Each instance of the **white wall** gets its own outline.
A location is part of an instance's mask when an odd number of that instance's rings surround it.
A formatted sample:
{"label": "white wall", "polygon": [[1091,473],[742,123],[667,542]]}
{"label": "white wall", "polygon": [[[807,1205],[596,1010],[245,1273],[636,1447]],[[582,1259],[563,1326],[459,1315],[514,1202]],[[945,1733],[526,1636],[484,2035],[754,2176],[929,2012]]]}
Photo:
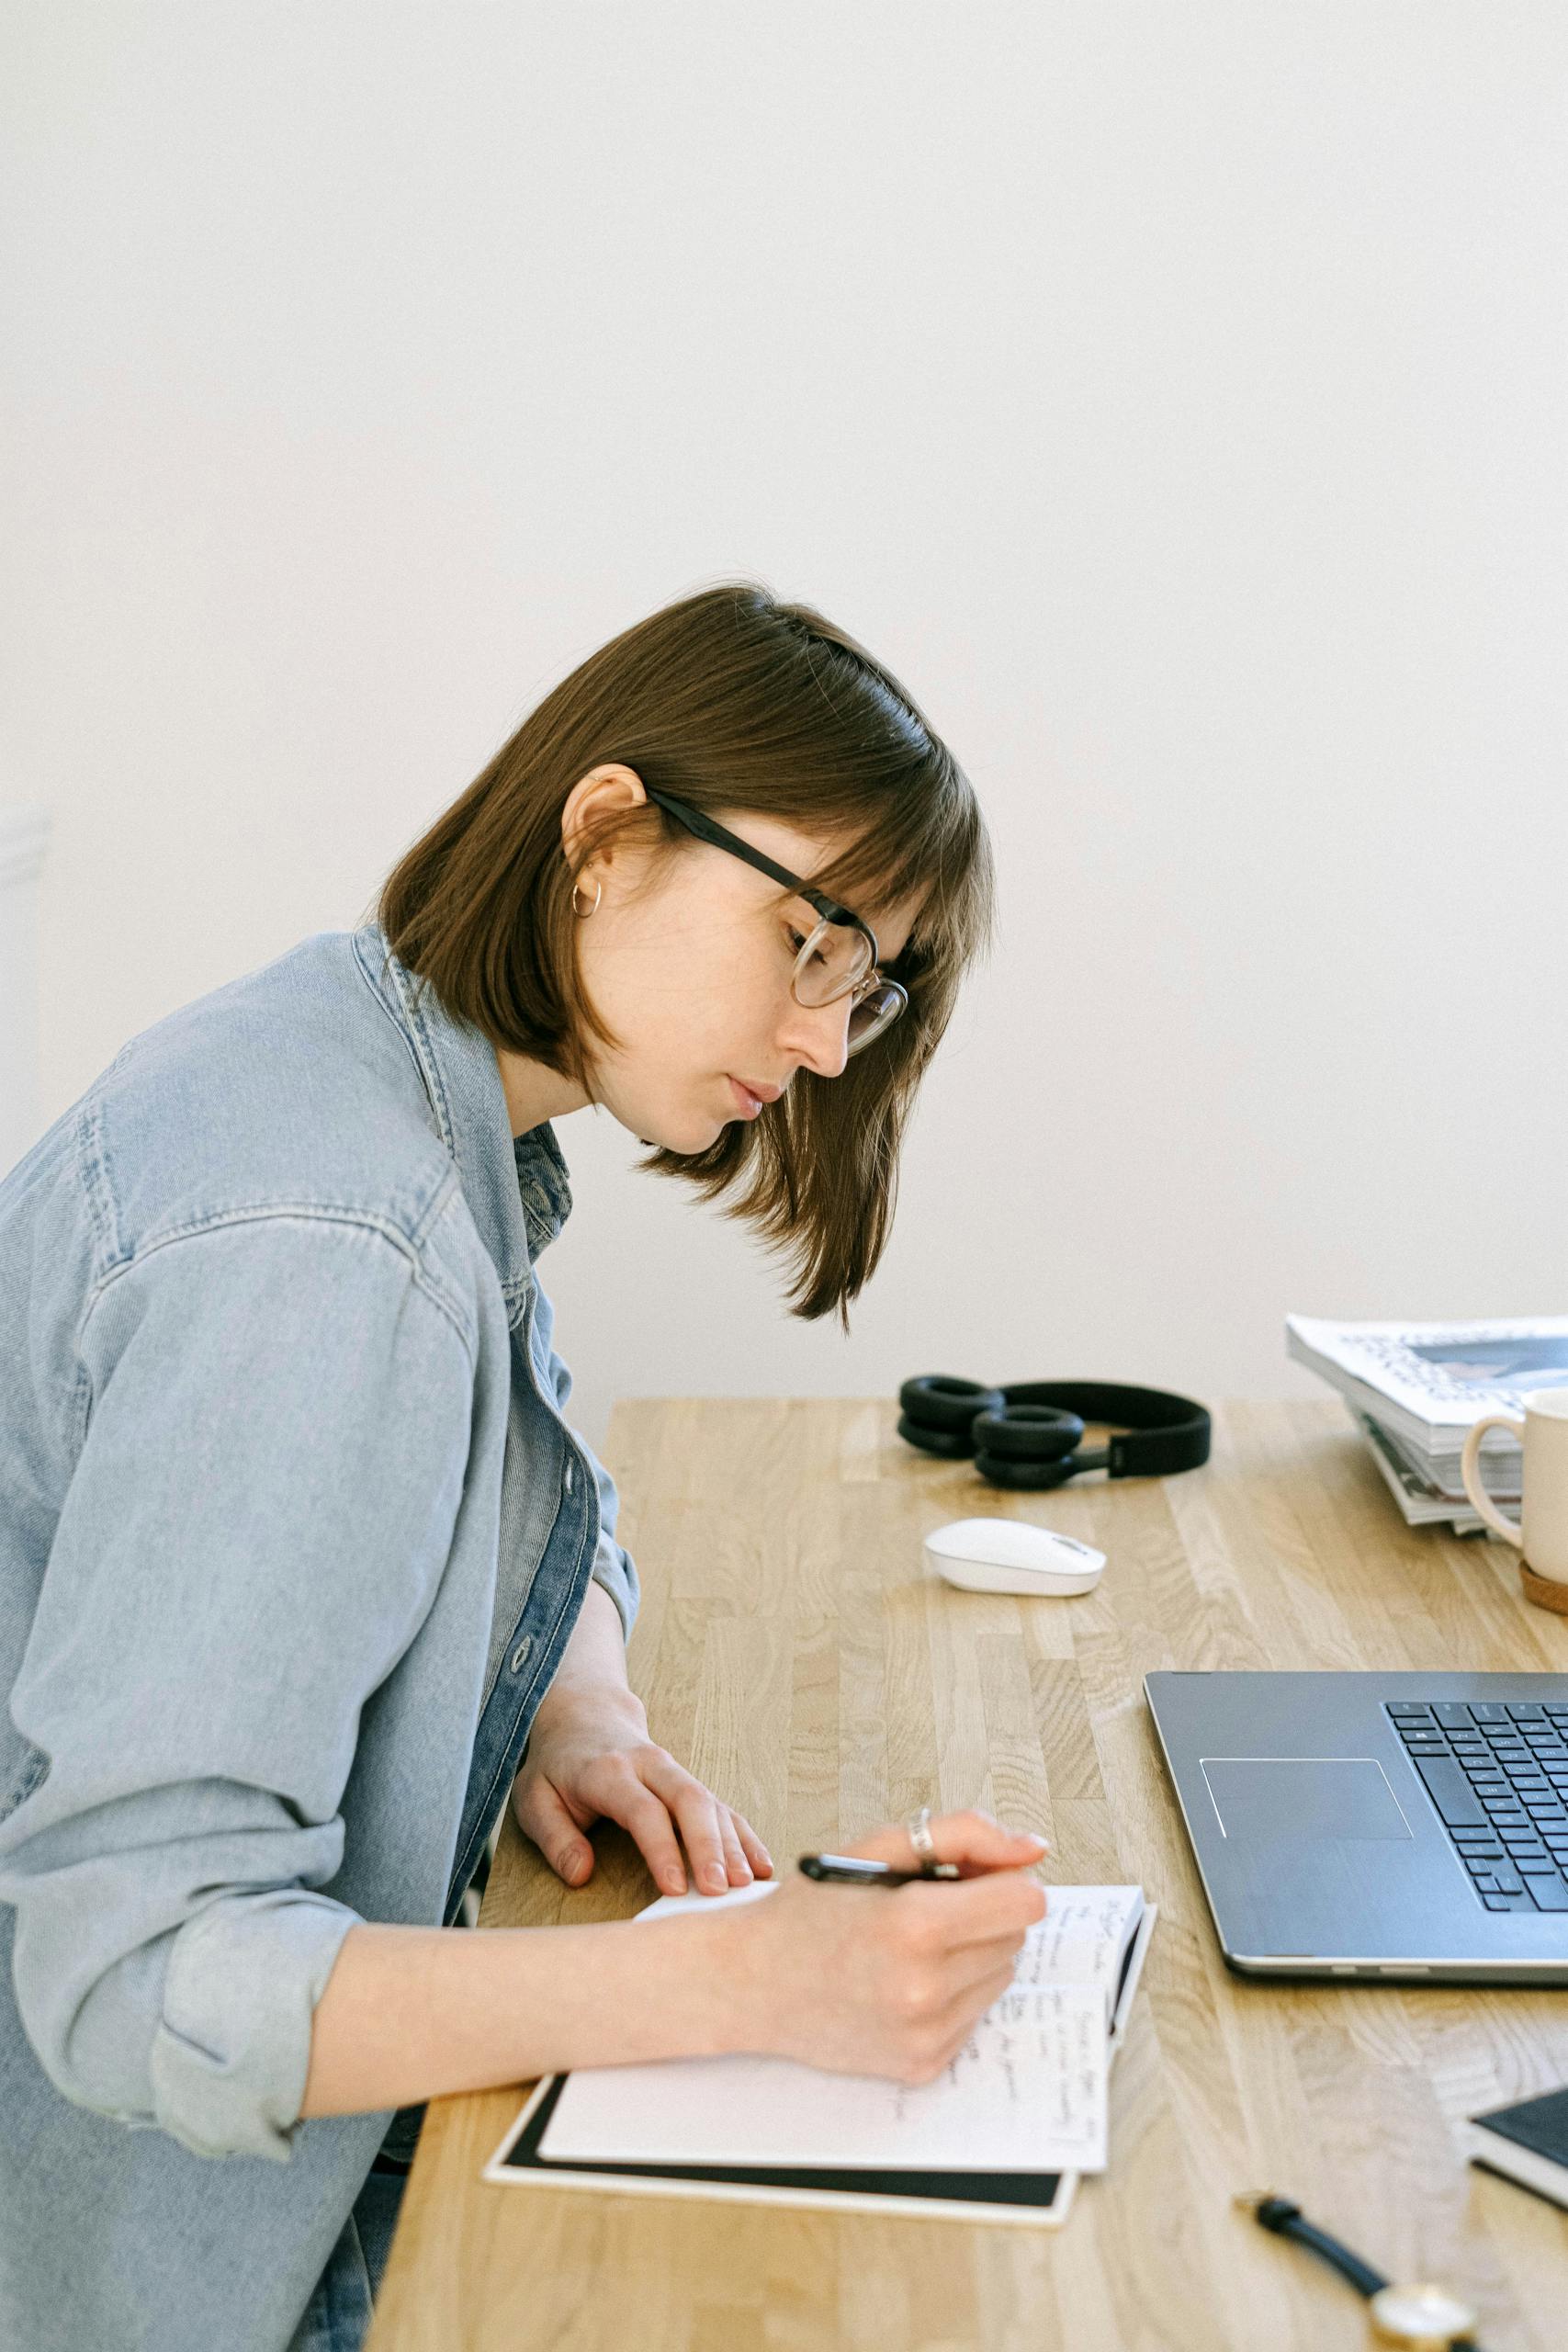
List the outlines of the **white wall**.
{"label": "white wall", "polygon": [[0,1172],[23,1155],[39,1131],[39,1062],[38,897],[50,826],[47,811],[36,806],[0,801]]}
{"label": "white wall", "polygon": [[579,1211],[547,1263],[590,1433],[619,1393],[889,1390],[909,1370],[1142,1378],[1217,1395],[1309,1393],[1280,1355],[1283,1312],[1434,1316],[1568,1308],[1564,1245],[1564,340],[1566,17],[1556,4],[1062,6],[883,0],[754,11],[716,0],[635,7],[12,4],[0,28],[8,437],[0,771],[55,813],[41,914],[45,1118],[67,1105],[134,1029],[317,929],[360,920],[383,871],[557,676],[654,605],[736,569],[820,604],[903,672],[976,779],[1004,875],[1002,952],[964,1004],[911,1138],[897,1237],[849,1340],[783,1317],[770,1271],[734,1228],[630,1170],[636,1145],[591,1114],[561,1123]]}

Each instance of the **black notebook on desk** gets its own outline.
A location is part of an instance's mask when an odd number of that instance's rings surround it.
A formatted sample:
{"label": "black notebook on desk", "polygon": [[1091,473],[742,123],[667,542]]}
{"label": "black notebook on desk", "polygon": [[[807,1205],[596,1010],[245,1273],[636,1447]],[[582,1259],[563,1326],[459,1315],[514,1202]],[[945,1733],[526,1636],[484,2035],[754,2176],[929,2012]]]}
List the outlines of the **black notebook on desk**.
{"label": "black notebook on desk", "polygon": [[1470,2120],[1470,2159],[1478,2166],[1508,2178],[1560,2206],[1568,2208],[1568,2089],[1562,2089],[1525,2101],[1489,2110]]}
{"label": "black notebook on desk", "polygon": [[[686,2060],[658,2068],[606,2069],[547,2078],[527,2101],[482,2175],[491,2182],[784,2204],[1052,2226],[1066,2218],[1080,2166],[887,2161],[899,2145],[940,2145],[944,2127],[940,2085],[931,2096],[773,2061]],[[1048,2061],[1038,2052],[1031,1997],[1043,1975],[1056,2053],[1067,2030],[1087,2052],[1091,2010],[1100,2093],[1124,2030],[1156,1916],[1136,1889],[1053,1889],[1056,1939],[1045,1940],[1051,1913],[1021,1959],[1012,2027],[1004,2017],[1007,1994],[978,2027],[964,2054],[970,2116],[988,2098],[984,2069],[995,2064],[994,2094],[1001,2101],[1021,2082],[1036,2101],[1033,2113],[995,2118],[997,2142],[1079,2149],[1092,2169],[1104,2164],[1104,2114],[1094,2115],[1089,2065],[1054,2097]],[[829,2143],[848,2105],[858,2100],[870,2118],[854,2163],[799,2160],[814,2132]],[[722,2150],[703,2162],[646,2153],[660,2143],[660,2098],[670,2110],[669,2144],[707,2143]],[[579,2086],[578,2116],[564,2153],[551,2153],[570,2086]],[[1046,1963],[1093,1972],[1056,1983]],[[702,1902],[689,1897],[685,1905],[653,1905],[645,1917]],[[945,2129],[964,2120],[948,2109]],[[796,2160],[776,2160],[782,2147]]]}

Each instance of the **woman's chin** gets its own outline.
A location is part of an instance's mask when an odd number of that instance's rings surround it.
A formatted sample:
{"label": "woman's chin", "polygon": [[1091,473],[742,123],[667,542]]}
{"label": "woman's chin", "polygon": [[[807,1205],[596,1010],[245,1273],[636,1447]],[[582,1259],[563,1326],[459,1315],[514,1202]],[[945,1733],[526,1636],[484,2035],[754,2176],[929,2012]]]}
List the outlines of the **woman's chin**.
{"label": "woman's chin", "polygon": [[710,1149],[734,1120],[699,1114],[683,1118],[674,1116],[648,1118],[640,1123],[622,1122],[645,1148],[664,1149],[682,1157],[692,1157]]}
{"label": "woman's chin", "polygon": [[663,1149],[682,1157],[693,1157],[712,1150],[729,1126],[745,1122],[732,1082],[671,1071],[667,1090],[651,1084],[639,1101],[632,1099],[632,1089],[606,1088],[600,1099],[604,1109],[646,1148]]}
{"label": "woman's chin", "polygon": [[685,1156],[694,1156],[711,1149],[730,1125],[740,1123],[737,1115],[727,1118],[711,1118],[693,1122],[689,1132],[679,1141],[671,1140],[666,1148]]}

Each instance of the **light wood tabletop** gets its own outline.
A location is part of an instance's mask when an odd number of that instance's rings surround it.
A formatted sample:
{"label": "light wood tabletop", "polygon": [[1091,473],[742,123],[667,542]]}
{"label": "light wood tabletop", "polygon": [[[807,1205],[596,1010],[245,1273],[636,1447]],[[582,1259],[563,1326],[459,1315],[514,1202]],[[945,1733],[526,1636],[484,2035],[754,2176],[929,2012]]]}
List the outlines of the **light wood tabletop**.
{"label": "light wood tabletop", "polygon": [[[371,2352],[825,2352],[842,2346],[900,2352],[1331,2352],[1368,2342],[1364,2305],[1326,2269],[1233,2210],[1235,2190],[1274,2187],[1393,2277],[1439,2278],[1479,2306],[1484,2352],[1556,2352],[1568,2338],[1568,2215],[1463,2162],[1461,2118],[1568,2082],[1568,1996],[1544,1990],[1260,1984],[1225,1970],[1140,1688],[1154,1668],[1568,1669],[1568,1624],[1523,1600],[1516,1555],[1497,1542],[1407,1529],[1338,1403],[1234,1405],[1218,1413],[1210,1464],[1164,1480],[1089,1480],[1046,1495],[1006,1493],[901,1442],[887,1402],[653,1400],[619,1406],[606,1448],[645,1592],[629,1657],[655,1736],[752,1820],[781,1867],[931,1802],[938,1810],[974,1804],[1054,1841],[1046,1876],[1066,1883],[1140,1882],[1161,1913],[1111,2092],[1111,2169],[1083,2183],[1065,2227],[1041,2230],[482,2185],[478,2176],[521,2104],[516,2088],[431,2104],[370,2338]],[[1099,1588],[1070,1600],[1026,1600],[955,1592],[922,1573],[921,1538],[945,1521],[978,1514],[1024,1517],[1095,1544],[1110,1556]],[[507,1822],[485,1899],[482,1928],[588,1920],[637,1910],[654,1892],[628,1840],[601,1834],[594,1880],[570,1894]]]}

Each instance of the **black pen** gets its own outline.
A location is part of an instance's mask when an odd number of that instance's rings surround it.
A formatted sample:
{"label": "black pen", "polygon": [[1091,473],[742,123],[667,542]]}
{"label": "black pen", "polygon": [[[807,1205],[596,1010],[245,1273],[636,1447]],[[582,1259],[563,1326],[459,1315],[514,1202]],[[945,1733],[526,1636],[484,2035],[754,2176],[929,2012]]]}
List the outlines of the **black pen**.
{"label": "black pen", "polygon": [[926,1869],[907,1871],[874,1860],[825,1854],[807,1854],[800,1857],[798,1866],[803,1874],[818,1883],[886,1887],[893,1888],[927,1880],[953,1881],[962,1876],[957,1863],[938,1862]]}

